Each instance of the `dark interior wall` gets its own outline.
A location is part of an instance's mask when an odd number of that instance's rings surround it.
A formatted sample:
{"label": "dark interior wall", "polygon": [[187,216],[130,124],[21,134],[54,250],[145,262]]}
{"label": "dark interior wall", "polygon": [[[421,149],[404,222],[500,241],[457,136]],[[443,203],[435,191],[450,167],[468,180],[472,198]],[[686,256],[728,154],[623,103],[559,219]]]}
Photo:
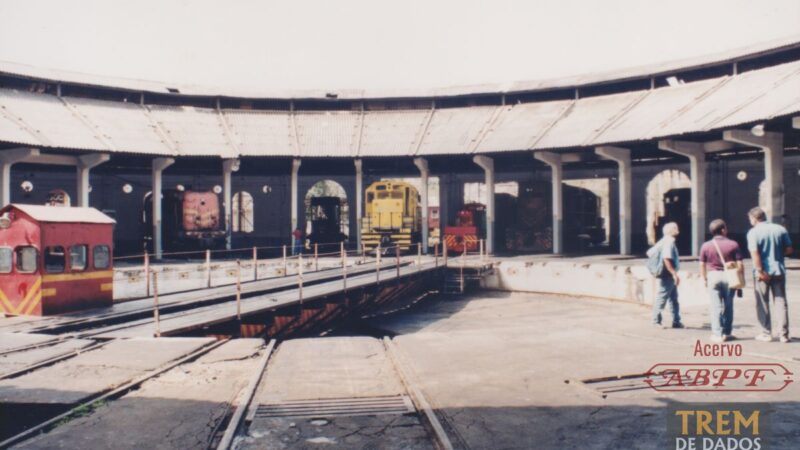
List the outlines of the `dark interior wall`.
{"label": "dark interior wall", "polygon": [[[233,233],[233,247],[284,245],[290,241],[290,171],[288,161],[272,161],[249,166],[232,175],[232,192],[247,191],[253,196],[255,232],[251,233]],[[152,189],[150,170],[127,168],[123,163],[92,171],[90,204],[113,215],[117,220],[115,239],[121,252],[141,251],[143,228],[141,222],[144,194]],[[763,157],[755,155],[745,158],[708,161],[708,181],[707,220],[720,217],[728,221],[731,233],[741,240],[749,228],[746,215],[748,209],[758,204],[758,186],[764,178]],[[12,167],[11,202],[44,204],[51,189],[64,189],[70,196],[74,206],[77,201],[75,168],[17,164]],[[351,160],[335,164],[303,163],[300,169],[298,200],[299,219],[304,219],[304,197],[309,188],[319,180],[330,179],[342,185],[346,192],[350,206],[351,242],[355,242],[355,172]],[[646,233],[646,187],[653,177],[663,170],[678,169],[689,175],[689,164],[674,161],[670,163],[634,164],[633,171],[632,225],[634,252],[640,252],[647,248]],[[430,174],[440,178],[440,204],[442,208],[442,226],[452,222],[456,211],[463,206],[463,185],[468,182],[484,182],[482,170],[450,171],[440,169]],[[784,163],[784,181],[786,193],[786,211],[789,217],[789,228],[795,242],[800,241],[800,155],[795,153],[786,155]],[[214,164],[193,174],[191,166],[177,169],[169,168],[163,173],[163,187],[168,190],[181,183],[188,189],[209,189],[222,184],[221,168],[217,159]],[[617,168],[613,165],[584,166],[566,165],[563,179],[611,178],[610,200],[612,249],[617,241],[619,226],[617,219]],[[495,181],[549,181],[551,177],[549,168],[532,161],[529,167],[498,167]],[[392,176],[405,177],[418,176],[418,172],[400,171],[394,175],[390,172],[369,170],[365,162],[364,189],[373,181]],[[26,180],[34,184],[33,192],[24,193],[19,185]],[[132,184],[133,190],[129,195],[121,190],[126,183]],[[742,182],[737,177],[738,171],[745,171],[748,177]],[[268,193],[263,192],[263,186],[269,186]]]}

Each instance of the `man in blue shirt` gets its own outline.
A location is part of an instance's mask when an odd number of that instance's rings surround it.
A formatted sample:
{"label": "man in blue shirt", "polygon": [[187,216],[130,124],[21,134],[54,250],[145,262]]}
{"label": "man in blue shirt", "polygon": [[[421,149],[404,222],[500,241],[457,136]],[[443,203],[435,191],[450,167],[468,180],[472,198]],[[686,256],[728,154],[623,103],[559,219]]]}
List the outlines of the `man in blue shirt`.
{"label": "man in blue shirt", "polygon": [[766,214],[760,207],[754,207],[748,213],[752,227],[747,234],[747,244],[753,260],[754,270],[754,285],[756,300],[757,316],[763,332],[754,339],[767,342],[773,340],[770,306],[770,293],[775,304],[777,318],[780,329],[780,341],[784,343],[790,343],[788,319],[788,305],[785,291],[786,281],[786,273],[784,258],[792,253],[792,245],[788,232],[783,226],[766,221]]}

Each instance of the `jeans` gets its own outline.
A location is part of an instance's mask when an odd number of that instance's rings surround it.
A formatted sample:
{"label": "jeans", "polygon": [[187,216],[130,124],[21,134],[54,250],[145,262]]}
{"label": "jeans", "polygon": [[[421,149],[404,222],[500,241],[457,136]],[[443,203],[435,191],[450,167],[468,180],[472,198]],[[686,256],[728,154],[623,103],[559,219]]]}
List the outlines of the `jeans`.
{"label": "jeans", "polygon": [[731,335],[732,331],[733,315],[733,300],[735,291],[729,289],[725,271],[708,271],[708,291],[710,302],[710,320],[712,332],[715,336]]}
{"label": "jeans", "polygon": [[789,338],[788,304],[786,296],[785,287],[786,280],[784,276],[773,276],[769,282],[763,282],[755,278],[754,283],[756,302],[757,317],[762,329],[762,333],[772,335],[772,325],[770,307],[770,293],[774,303],[776,311],[775,311],[781,336]]}
{"label": "jeans", "polygon": [[292,255],[299,255],[303,253],[303,245],[302,240],[295,240],[292,250]]}
{"label": "jeans", "polygon": [[672,313],[672,317],[673,325],[681,322],[677,287],[674,280],[670,275],[666,276],[657,278],[658,288],[656,298],[653,305],[653,311],[652,316],[654,324],[661,324],[661,313],[669,301]]}

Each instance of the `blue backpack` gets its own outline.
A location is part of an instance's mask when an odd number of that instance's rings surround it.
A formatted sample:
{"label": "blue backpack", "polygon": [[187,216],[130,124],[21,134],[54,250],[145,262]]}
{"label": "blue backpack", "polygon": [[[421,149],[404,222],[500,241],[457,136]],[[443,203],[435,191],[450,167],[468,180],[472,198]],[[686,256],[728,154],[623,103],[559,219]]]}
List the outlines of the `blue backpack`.
{"label": "blue backpack", "polygon": [[662,247],[662,243],[663,242],[659,241],[652,247],[647,251],[647,268],[650,273],[655,277],[659,277],[663,274],[664,270],[664,265]]}

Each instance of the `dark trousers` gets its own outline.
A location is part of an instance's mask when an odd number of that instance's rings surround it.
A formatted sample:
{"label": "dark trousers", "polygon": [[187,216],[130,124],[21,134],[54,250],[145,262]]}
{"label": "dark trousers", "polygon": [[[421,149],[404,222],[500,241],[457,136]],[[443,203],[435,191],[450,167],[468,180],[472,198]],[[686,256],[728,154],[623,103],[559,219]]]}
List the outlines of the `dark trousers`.
{"label": "dark trousers", "polygon": [[760,281],[756,278],[754,283],[757,317],[763,333],[768,335],[772,335],[772,317],[770,309],[770,295],[774,303],[776,320],[776,324],[779,328],[780,337],[789,337],[788,303],[786,296],[786,281],[784,276],[774,276],[767,282]]}

